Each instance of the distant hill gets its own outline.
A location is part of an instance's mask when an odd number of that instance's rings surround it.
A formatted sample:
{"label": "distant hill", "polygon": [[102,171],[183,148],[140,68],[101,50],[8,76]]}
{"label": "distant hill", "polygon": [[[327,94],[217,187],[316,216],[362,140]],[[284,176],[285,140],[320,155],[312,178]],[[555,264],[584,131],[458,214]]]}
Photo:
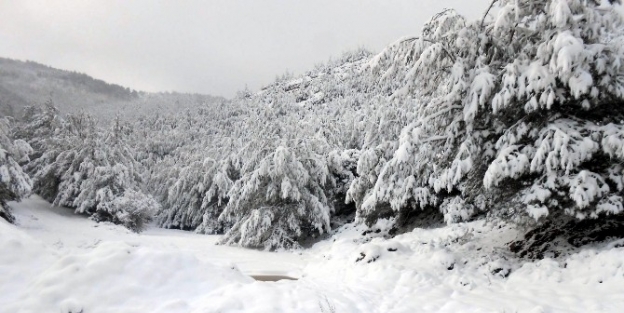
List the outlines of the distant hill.
{"label": "distant hill", "polygon": [[149,113],[184,109],[218,101],[223,101],[223,98],[206,95],[174,93],[151,93],[138,91],[90,77],[85,74],[57,69],[31,61],[22,61],[4,58],[0,58],[0,115],[19,117],[22,108],[28,105],[39,105],[51,99],[62,113],[74,113],[84,111],[104,119],[109,119],[117,115],[128,117]]}

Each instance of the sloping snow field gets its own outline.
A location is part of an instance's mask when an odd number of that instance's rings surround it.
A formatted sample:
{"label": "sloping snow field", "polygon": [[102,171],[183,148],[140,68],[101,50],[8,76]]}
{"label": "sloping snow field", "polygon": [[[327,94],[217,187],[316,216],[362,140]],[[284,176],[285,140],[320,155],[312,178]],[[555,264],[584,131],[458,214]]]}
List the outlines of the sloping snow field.
{"label": "sloping snow field", "polygon": [[[385,225],[381,222],[364,236],[365,227],[348,225],[340,229],[332,237],[305,251],[271,253],[215,245],[217,237],[172,230],[152,228],[138,235],[112,224],[96,223],[63,208],[54,208],[40,198],[33,197],[20,203],[12,203],[17,220],[16,226],[0,221],[0,312],[83,312],[381,312],[624,312],[624,240],[591,246],[558,258],[522,264],[507,251],[506,244],[518,237],[521,232],[506,224],[467,223],[429,230],[420,229],[391,239],[384,239]],[[260,282],[250,278],[250,274],[271,274],[298,277],[297,281]]]}

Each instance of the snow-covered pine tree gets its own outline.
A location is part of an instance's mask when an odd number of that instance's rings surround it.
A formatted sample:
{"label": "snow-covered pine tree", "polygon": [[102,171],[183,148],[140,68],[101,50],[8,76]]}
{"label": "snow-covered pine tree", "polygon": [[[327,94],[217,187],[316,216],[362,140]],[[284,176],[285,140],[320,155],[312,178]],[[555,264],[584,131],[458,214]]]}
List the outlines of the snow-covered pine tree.
{"label": "snow-covered pine tree", "polygon": [[159,223],[162,227],[192,230],[209,234],[222,233],[224,229],[222,224],[218,222],[218,218],[228,201],[227,195],[232,185],[236,175],[233,171],[230,160],[226,159],[219,161],[207,157],[202,162],[196,161],[184,167],[180,172],[177,180],[169,190],[167,200],[164,205],[168,208],[159,215]]}
{"label": "snow-covered pine tree", "polygon": [[159,208],[158,204],[152,197],[141,192],[139,184],[141,180],[139,175],[138,164],[134,159],[134,153],[124,141],[124,127],[118,118],[114,121],[110,130],[102,132],[97,128],[93,119],[89,115],[69,115],[60,128],[55,131],[55,137],[43,147],[50,147],[37,159],[26,166],[33,171],[34,191],[43,196],[55,205],[74,208],[76,213],[88,214],[98,221],[109,221],[121,224],[135,231],[140,231],[146,222],[150,221]]}
{"label": "snow-covered pine tree", "polygon": [[[218,216],[227,202],[227,195],[233,179],[237,178],[236,160],[231,158],[241,147],[241,134],[246,128],[243,120],[246,110],[236,101],[229,103],[220,103],[171,115],[144,117],[139,125],[140,131],[130,140],[136,144],[140,162],[149,169],[144,173],[147,189],[162,204],[162,210],[158,215],[157,222],[161,227],[193,230],[203,233],[222,233],[224,225],[218,222]],[[143,134],[149,134],[150,139],[145,141]]]}
{"label": "snow-covered pine tree", "polygon": [[5,219],[10,222],[14,221],[7,204],[8,201],[19,201],[31,192],[32,182],[28,175],[23,172],[21,166],[17,163],[25,154],[27,158],[29,146],[22,140],[17,146],[10,140],[10,126],[7,118],[0,118],[0,217]]}
{"label": "snow-covered pine tree", "polygon": [[60,118],[59,113],[52,100],[48,100],[43,105],[37,106],[28,106],[24,108],[22,116],[19,122],[14,124],[12,130],[15,137],[25,141],[32,147],[34,154],[29,155],[29,159],[35,159],[41,156],[41,152],[45,150],[46,142],[54,139],[54,132],[58,130],[61,126],[62,119]]}
{"label": "snow-covered pine tree", "polygon": [[255,95],[247,95],[242,102],[251,113],[246,117],[241,139],[245,144],[235,158],[240,161],[240,179],[235,181],[228,195],[229,201],[219,220],[233,226],[222,239],[224,243],[241,245],[247,247],[270,249],[296,247],[304,240],[316,237],[331,229],[331,219],[338,206],[344,207],[344,195],[353,175],[357,153],[351,148],[359,148],[362,141],[358,133],[360,129],[355,120],[354,112],[363,100],[364,91],[345,87],[357,81],[361,79],[357,74],[365,60],[362,55],[357,54],[330,67],[317,67],[316,71],[299,78],[285,78]]}
{"label": "snow-covered pine tree", "polygon": [[[413,99],[398,99],[385,96],[379,96],[370,99],[366,105],[356,113],[361,124],[366,125],[359,133],[364,140],[356,163],[356,174],[351,183],[346,194],[346,201],[355,203],[356,208],[360,209],[364,199],[370,195],[384,166],[392,157],[394,152],[399,146],[399,135],[402,129],[408,125],[410,121],[414,119],[417,101]],[[390,90],[391,86],[385,86],[382,92]],[[373,219],[377,218],[378,214],[372,214]],[[379,62],[372,58],[371,63]],[[383,81],[379,86],[384,86]]]}
{"label": "snow-covered pine tree", "polygon": [[[524,215],[539,219],[561,211],[581,219],[622,212],[622,149],[624,78],[621,18],[612,6],[616,1],[549,0],[500,0],[494,18],[469,22],[451,10],[446,10],[427,22],[407,64],[404,57],[389,58],[399,66],[411,65],[403,85],[395,88],[395,99],[421,97],[413,122],[402,131],[398,149],[381,170],[373,188],[361,201],[360,218],[377,216],[385,205],[396,212],[434,208],[442,212],[447,222],[466,220],[481,211],[518,217]],[[370,158],[362,152],[361,163],[374,163],[379,158]]]}
{"label": "snow-covered pine tree", "polygon": [[[369,113],[383,110],[382,101],[369,101],[368,93],[374,93],[375,82],[368,73],[360,71],[368,60],[369,53],[357,51],[327,65],[321,65],[300,77],[284,76],[258,93],[242,92],[230,102],[216,109],[210,109],[187,116],[159,117],[157,124],[146,118],[145,129],[158,128],[150,132],[155,144],[151,147],[159,147],[162,140],[180,143],[175,149],[169,149],[166,156],[161,159],[151,157],[154,149],[148,147],[138,153],[153,165],[148,175],[149,188],[164,206],[158,222],[165,227],[193,229],[198,232],[211,233],[234,226],[225,236],[227,243],[266,248],[297,246],[299,240],[327,231],[329,227],[324,226],[317,229],[310,225],[314,223],[326,225],[325,221],[317,222],[313,212],[316,201],[320,201],[330,220],[337,206],[342,211],[350,207],[343,204],[346,190],[352,180],[358,152],[365,142],[376,142],[381,136],[370,136],[368,140],[362,134],[367,130]],[[278,232],[269,240],[241,240],[241,225],[262,205],[275,216],[268,227],[272,229],[281,227],[286,231]],[[280,187],[284,177],[291,179],[304,195],[300,200],[265,195],[267,186]],[[280,149],[288,152],[287,162],[295,163],[283,168],[274,164],[275,156]],[[276,209],[277,202],[283,202],[290,208],[297,207],[304,211],[293,215],[283,214]],[[247,227],[245,238],[264,237],[262,228]],[[297,163],[301,164],[308,173],[300,177],[293,174],[291,170],[303,171]],[[264,167],[283,169],[282,174],[269,174]],[[263,177],[264,183],[258,186],[250,177]],[[381,118],[383,126],[388,126],[393,123]],[[307,177],[313,181],[296,182]],[[229,204],[236,201],[249,206]],[[293,224],[291,228],[282,227],[288,223]],[[299,236],[295,228],[302,229]],[[317,176],[316,171],[326,173]]]}
{"label": "snow-covered pine tree", "polygon": [[272,152],[265,156],[253,170],[243,174],[240,180],[236,181],[229,193],[230,200],[219,220],[234,224],[222,241],[228,244],[236,244],[246,247],[271,249],[297,247],[302,240],[330,230],[330,215],[333,208],[329,205],[324,188],[330,178],[326,162],[308,150],[279,146]]}

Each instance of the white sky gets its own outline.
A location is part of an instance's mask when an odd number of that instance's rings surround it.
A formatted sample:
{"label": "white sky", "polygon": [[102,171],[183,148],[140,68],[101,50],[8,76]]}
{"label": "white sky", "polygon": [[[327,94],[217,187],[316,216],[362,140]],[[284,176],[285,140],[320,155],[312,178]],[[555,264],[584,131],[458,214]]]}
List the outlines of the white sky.
{"label": "white sky", "polygon": [[159,1],[155,0],[64,0],[0,0],[0,56],[23,60],[31,60],[58,68],[83,72],[100,79],[145,91],[172,91],[204,93],[229,97],[246,86],[254,90],[273,81],[275,77],[287,71],[300,73],[345,51],[360,47],[364,47],[374,52],[403,36],[417,34],[423,23],[430,17],[448,6],[471,18],[479,18],[486,8],[490,0],[198,0]]}

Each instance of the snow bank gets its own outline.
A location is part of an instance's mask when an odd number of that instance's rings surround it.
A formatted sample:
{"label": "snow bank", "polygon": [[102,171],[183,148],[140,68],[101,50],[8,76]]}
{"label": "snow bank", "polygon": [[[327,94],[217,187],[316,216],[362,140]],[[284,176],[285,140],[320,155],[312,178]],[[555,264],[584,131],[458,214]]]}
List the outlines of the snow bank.
{"label": "snow bank", "polygon": [[620,312],[624,309],[624,252],[623,243],[604,244],[577,251],[558,259],[546,259],[535,262],[525,262],[514,257],[505,246],[510,242],[517,239],[522,232],[509,224],[489,224],[482,222],[463,223],[435,229],[418,229],[391,239],[385,239],[383,231],[362,236],[365,226],[347,226],[331,239],[312,248],[322,260],[309,263],[301,282],[312,281],[336,304],[337,312]]}
{"label": "snow bank", "polygon": [[102,242],[86,252],[76,252],[63,255],[53,250],[48,249],[25,234],[14,226],[0,221],[0,250],[5,251],[0,258],[0,290],[3,294],[0,298],[0,307],[2,312],[182,312],[188,312],[194,299],[226,285],[254,282],[251,278],[241,273],[237,268],[220,266],[200,261],[196,256],[180,251],[162,250],[146,247],[132,246],[124,242]]}
{"label": "snow bank", "polygon": [[[310,249],[293,253],[271,253],[213,245],[216,237],[171,230],[149,229],[139,236],[117,225],[103,224],[69,215],[62,209],[44,207],[44,202],[36,198],[19,204],[16,209],[17,227],[0,220],[0,308],[0,312],[168,312],[376,312],[380,313],[423,312],[622,312],[624,305],[624,240],[601,244],[568,253],[558,258],[531,262],[519,260],[510,254],[507,244],[518,239],[523,232],[508,224],[462,223],[435,229],[419,229],[387,240],[387,226],[380,222],[371,230],[363,226],[344,225],[330,238],[317,244]],[[251,272],[298,276],[297,281],[259,282],[246,275]]]}

